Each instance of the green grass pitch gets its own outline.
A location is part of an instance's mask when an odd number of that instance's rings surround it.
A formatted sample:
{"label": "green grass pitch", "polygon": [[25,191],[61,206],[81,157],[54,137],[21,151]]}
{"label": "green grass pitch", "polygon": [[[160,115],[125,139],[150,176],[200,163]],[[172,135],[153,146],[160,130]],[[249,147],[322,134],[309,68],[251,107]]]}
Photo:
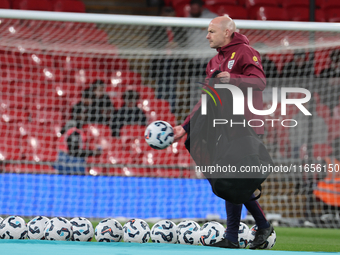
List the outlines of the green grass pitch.
{"label": "green grass pitch", "polygon": [[[311,251],[334,252],[340,252],[340,229],[331,229],[309,228],[297,228],[279,227],[275,227],[277,238],[276,243],[272,250],[291,251]],[[94,228],[98,225],[99,221],[92,221],[93,226]],[[154,224],[150,223],[149,222],[150,230]],[[27,222],[31,219],[25,218],[25,221]],[[94,237],[91,242],[96,242]],[[125,222],[121,222],[122,226],[126,223]]]}
{"label": "green grass pitch", "polygon": [[[272,250],[291,251],[312,251],[335,252],[340,252],[340,230],[336,229],[305,228],[297,228],[279,227],[275,227],[277,237],[277,241]],[[95,228],[99,222],[92,221],[93,227]],[[154,225],[149,223],[150,229]],[[124,221],[120,223],[124,226]],[[93,239],[94,243],[96,241],[94,237]]]}

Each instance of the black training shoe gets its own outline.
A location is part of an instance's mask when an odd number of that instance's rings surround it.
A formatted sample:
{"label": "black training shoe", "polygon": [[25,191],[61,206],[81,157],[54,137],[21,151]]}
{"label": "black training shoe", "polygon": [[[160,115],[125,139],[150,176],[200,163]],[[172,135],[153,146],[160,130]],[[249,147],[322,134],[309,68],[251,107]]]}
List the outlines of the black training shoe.
{"label": "black training shoe", "polygon": [[274,229],[271,223],[269,227],[264,229],[260,229],[256,231],[254,240],[251,243],[249,247],[249,249],[256,249],[258,248],[265,243],[269,236],[273,233]]}
{"label": "black training shoe", "polygon": [[214,244],[209,245],[205,245],[211,247],[228,248],[232,248],[234,249],[239,248],[239,243],[235,243],[230,241],[231,240],[225,239],[222,240]]}

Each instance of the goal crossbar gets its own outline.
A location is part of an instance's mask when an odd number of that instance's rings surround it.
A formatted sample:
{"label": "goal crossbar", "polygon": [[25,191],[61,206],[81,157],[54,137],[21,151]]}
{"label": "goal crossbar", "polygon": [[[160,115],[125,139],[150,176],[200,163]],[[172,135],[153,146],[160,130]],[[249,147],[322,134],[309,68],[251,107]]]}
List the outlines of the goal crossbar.
{"label": "goal crossbar", "polygon": [[[47,20],[58,21],[73,22],[96,23],[132,25],[147,25],[166,26],[197,27],[204,28],[209,25],[210,19],[183,18],[171,17],[145,16],[127,15],[96,14],[84,13],[73,13],[55,12],[35,11],[0,9],[0,18],[37,20]],[[239,29],[279,30],[300,31],[313,31],[336,32],[340,32],[340,23],[308,22],[273,21],[245,20],[235,20],[236,24]]]}

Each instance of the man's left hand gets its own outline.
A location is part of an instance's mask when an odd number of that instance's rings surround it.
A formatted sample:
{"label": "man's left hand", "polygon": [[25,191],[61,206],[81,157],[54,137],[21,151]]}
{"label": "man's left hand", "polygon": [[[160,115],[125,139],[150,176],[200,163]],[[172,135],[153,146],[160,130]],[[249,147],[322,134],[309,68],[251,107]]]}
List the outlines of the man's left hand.
{"label": "man's left hand", "polygon": [[216,78],[220,78],[220,82],[223,83],[229,83],[230,81],[230,73],[226,71],[219,73],[216,77]]}

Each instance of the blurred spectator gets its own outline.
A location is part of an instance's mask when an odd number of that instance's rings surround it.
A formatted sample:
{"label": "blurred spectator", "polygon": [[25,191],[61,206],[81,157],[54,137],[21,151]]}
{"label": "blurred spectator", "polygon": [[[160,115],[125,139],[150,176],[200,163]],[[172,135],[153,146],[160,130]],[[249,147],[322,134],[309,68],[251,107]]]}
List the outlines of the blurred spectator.
{"label": "blurred spectator", "polygon": [[[88,88],[83,91],[82,90],[82,95],[81,99],[77,104],[73,106],[72,111],[72,120],[79,122],[87,121],[88,119],[88,115],[93,102],[92,98],[92,94],[90,90],[90,88]],[[79,125],[85,123],[81,123],[76,125],[79,129]]]}
{"label": "blurred spectator", "polygon": [[125,125],[131,125],[135,124],[147,126],[147,118],[143,111],[137,105],[138,99],[139,101],[139,93],[133,90],[126,90],[121,98],[124,100],[124,105],[116,112],[111,125],[112,133],[113,136],[119,136],[120,134],[120,129]]}
{"label": "blurred spectator", "polygon": [[[300,150],[303,145],[307,145],[308,141],[308,137],[310,133],[308,129],[312,128],[312,134],[318,134],[312,136],[312,144],[326,144],[328,137],[328,128],[323,118],[319,116],[317,112],[315,111],[315,107],[313,107],[313,111],[311,111],[312,116],[306,116],[301,111],[297,114],[292,117],[293,120],[297,121],[297,126],[289,128],[289,138],[291,146],[292,155],[294,158],[298,158],[300,154]],[[303,105],[308,109],[309,105],[307,102]],[[293,121],[291,125],[296,124]],[[309,125],[312,124],[312,127]]]}
{"label": "blurred spectator", "polygon": [[77,127],[78,123],[73,120],[68,122],[66,128],[66,132],[60,137],[58,151],[58,157],[53,166],[60,174],[85,174],[86,170],[86,157],[91,156],[96,156],[102,154],[100,149],[95,150],[95,151],[87,149],[86,138],[85,132],[81,131],[81,127]]}
{"label": "blurred spectator", "polygon": [[[210,52],[208,51],[214,52],[215,50],[210,48],[209,42],[206,38],[208,32],[206,28],[196,28],[192,27],[187,30],[188,36],[188,40],[187,49],[188,53],[192,53],[192,57],[188,59],[187,68],[188,72],[187,76],[192,77],[197,77],[198,80],[202,80],[205,75],[205,71],[208,61],[209,63],[209,58],[202,58],[201,56],[197,56],[197,51],[202,52]],[[202,18],[213,19],[219,15],[211,12],[207,9],[203,7],[204,2],[201,0],[190,0],[190,18]],[[192,51],[194,48],[195,52]]]}
{"label": "blurred spectator", "polygon": [[101,80],[97,80],[91,85],[90,90],[91,94],[92,92],[92,104],[90,108],[89,116],[89,120],[88,121],[92,123],[100,123],[105,125],[109,125],[111,117],[114,111],[114,107],[110,99],[109,95],[105,92],[106,86],[106,84]]}
{"label": "blurred spectator", "polygon": [[311,75],[312,74],[311,70],[312,70],[305,52],[298,51],[294,53],[294,55],[293,60],[285,64],[282,71],[281,76],[282,77],[286,78],[297,77],[307,77]]}
{"label": "blurred spectator", "polygon": [[69,125],[73,126],[75,122],[76,128],[80,128],[89,120],[88,116],[91,109],[92,103],[92,94],[89,87],[83,91],[82,92],[81,100],[76,104],[72,107],[71,118],[65,125],[61,130],[61,134],[62,134],[66,133],[64,132],[69,129]]}
{"label": "blurred spectator", "polygon": [[[174,51],[183,49],[187,42],[187,35],[186,30],[182,27],[170,27],[156,26],[150,28],[150,31],[148,39],[148,44],[151,49],[156,50],[161,50],[162,57],[157,56],[156,58],[152,59],[151,63],[150,74],[153,79],[156,79],[156,95],[158,99],[164,99],[169,101],[172,111],[175,109],[176,99],[177,82],[181,75],[181,71],[184,65],[183,63],[184,59],[182,58],[176,58]],[[174,9],[169,6],[165,6],[163,1],[159,7],[159,15],[166,17],[175,17],[176,15]]]}
{"label": "blurred spectator", "polygon": [[[196,50],[201,49],[203,50],[210,49],[208,40],[206,39],[207,33],[207,29],[205,28],[189,28],[188,31],[188,46],[187,44],[188,49],[190,49],[195,48]],[[205,18],[212,19],[218,16],[217,14],[211,12],[203,7],[203,3],[204,4],[202,0],[191,0],[190,5],[190,17],[193,18]]]}
{"label": "blurred spectator", "polygon": [[190,3],[190,17],[195,18],[205,18],[212,19],[218,16],[217,14],[211,12],[207,9],[203,7],[204,3],[202,0],[191,0]]}
{"label": "blurred spectator", "polygon": [[[148,44],[151,48],[156,49],[166,49],[170,50],[179,47],[184,47],[186,44],[186,30],[182,27],[177,27],[151,26],[150,31],[148,39]],[[170,6],[165,6],[164,2],[162,2],[159,7],[159,16],[168,17],[176,17],[175,10]]]}
{"label": "blurred spectator", "polygon": [[267,54],[262,54],[261,57],[261,61],[266,78],[278,78],[278,70],[276,65],[274,61],[273,61],[269,58],[268,58]]}
{"label": "blurred spectator", "polygon": [[332,51],[330,55],[330,61],[331,59],[330,66],[327,68],[322,70],[320,73],[319,77],[322,78],[336,78],[340,77],[340,50],[338,49],[336,49]]}
{"label": "blurred spectator", "polygon": [[318,88],[318,92],[320,97],[320,103],[327,105],[330,109],[332,115],[333,113],[332,109],[339,104],[340,90],[340,49],[336,49],[331,52],[330,57],[331,60],[330,67],[325,69],[320,72],[319,78],[323,78],[317,83],[319,84]]}

